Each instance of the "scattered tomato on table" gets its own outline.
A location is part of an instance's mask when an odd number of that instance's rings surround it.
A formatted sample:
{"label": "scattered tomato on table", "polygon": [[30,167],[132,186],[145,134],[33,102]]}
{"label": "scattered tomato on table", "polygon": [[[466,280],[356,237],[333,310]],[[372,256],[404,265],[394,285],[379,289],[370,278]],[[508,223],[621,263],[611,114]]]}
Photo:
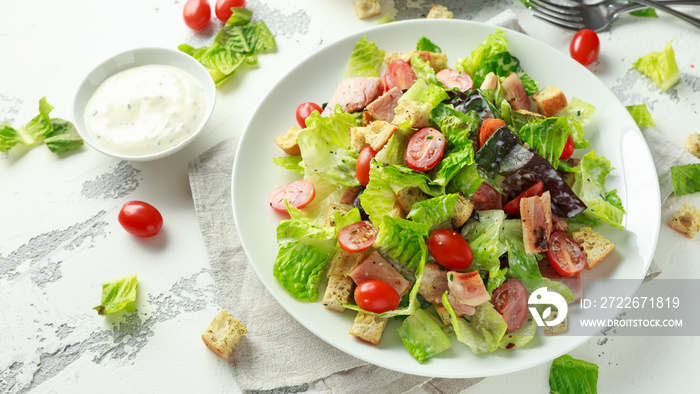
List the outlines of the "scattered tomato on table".
{"label": "scattered tomato on table", "polygon": [[123,205],[118,216],[118,221],[126,231],[135,236],[144,238],[154,236],[158,234],[163,224],[163,218],[159,211],[152,205],[142,201],[129,201]]}
{"label": "scattered tomato on table", "polygon": [[600,47],[600,43],[597,33],[589,29],[582,29],[574,35],[570,44],[570,56],[583,65],[587,66],[593,63],[598,58]]}
{"label": "scattered tomato on table", "polygon": [[186,25],[193,30],[203,30],[208,24],[211,17],[211,8],[207,0],[187,0],[183,9],[183,18]]}

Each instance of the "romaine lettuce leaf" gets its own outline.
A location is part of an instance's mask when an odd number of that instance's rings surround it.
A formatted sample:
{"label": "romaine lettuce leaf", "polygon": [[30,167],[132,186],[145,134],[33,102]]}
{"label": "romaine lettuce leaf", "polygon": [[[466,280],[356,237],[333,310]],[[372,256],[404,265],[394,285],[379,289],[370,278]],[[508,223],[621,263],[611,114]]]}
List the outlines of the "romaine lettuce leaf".
{"label": "romaine lettuce leaf", "polygon": [[[578,122],[582,127],[587,125],[590,121],[595,111],[595,107],[592,105],[573,96],[568,102],[566,107],[554,114],[555,117],[569,117]],[[575,143],[581,143],[577,140],[576,135],[573,135]],[[588,146],[588,144],[585,146],[576,146],[576,148],[584,148]]]}
{"label": "romaine lettuce leaf", "polygon": [[135,311],[135,302],[137,294],[137,288],[138,282],[137,275],[135,274],[102,283],[101,305],[91,308],[98,311],[99,316],[113,313],[123,309],[128,313]]}
{"label": "romaine lettuce leaf", "polygon": [[429,231],[430,233],[439,228],[451,228],[451,221],[454,214],[454,208],[458,199],[458,194],[454,193],[439,196],[432,198],[416,202],[407,216],[408,219],[412,219],[414,222],[426,224],[430,227]]}
{"label": "romaine lettuce leaf", "polygon": [[566,144],[569,134],[576,142],[578,139],[580,147],[587,147],[589,143],[583,139],[582,128],[578,122],[568,117],[551,117],[549,118],[536,120],[520,128],[518,135],[532,147],[536,149],[555,169],[559,167],[559,158]]}
{"label": "romaine lettuce leaf", "polygon": [[417,79],[423,80],[429,84],[436,84],[442,87],[442,83],[437,80],[435,71],[430,64],[430,63],[423,60],[419,53],[416,52],[412,54],[410,61],[411,68],[412,68],[416,75]]}
{"label": "romaine lettuce leaf", "polygon": [[364,36],[363,36],[354,47],[349,61],[346,67],[344,78],[363,77],[378,77],[383,60],[385,51],[378,48],[374,42],[368,42]]}
{"label": "romaine lettuce leaf", "polygon": [[674,191],[674,196],[678,196],[698,192],[700,191],[700,163],[695,163],[682,166],[671,167],[672,182]]}
{"label": "romaine lettuce leaf", "polygon": [[528,314],[525,320],[518,329],[510,332],[506,332],[499,343],[499,348],[511,349],[517,347],[522,347],[531,341],[535,334],[538,327],[528,311]]}
{"label": "romaine lettuce leaf", "polygon": [[304,168],[300,164],[302,160],[302,156],[283,156],[281,157],[274,157],[273,160],[274,163],[279,166],[302,175],[304,174]]}
{"label": "romaine lettuce leaf", "polygon": [[585,203],[588,208],[584,212],[584,214],[594,216],[620,230],[625,230],[621,224],[625,211],[615,189],[606,193],[605,186],[605,180],[608,174],[614,169],[605,157],[599,157],[593,150],[582,157],[581,161],[577,167],[576,180],[571,188],[581,200]]}
{"label": "romaine lettuce leaf", "polygon": [[0,152],[8,152],[10,149],[18,144],[24,144],[24,140],[17,130],[11,127],[10,123],[5,121],[0,126]]}
{"label": "romaine lettuce leaf", "polygon": [[502,210],[497,210],[479,211],[479,221],[470,221],[462,228],[462,236],[466,239],[470,246],[474,255],[473,266],[477,268],[481,271],[485,271],[489,273],[489,279],[486,284],[487,289],[490,293],[501,284],[505,281],[506,269],[500,269],[500,256],[504,254],[507,249],[507,245],[501,241],[500,236],[501,226],[506,216]]}
{"label": "romaine lettuce leaf", "polygon": [[408,121],[403,124],[398,126],[398,127],[386,145],[379,151],[375,157],[377,161],[389,164],[402,165],[406,165],[405,154],[410,139],[415,133],[415,132],[410,125],[410,121]]}
{"label": "romaine lettuce leaf", "polygon": [[436,167],[429,172],[432,179],[431,183],[444,187],[465,167],[474,163],[474,153],[472,145],[469,144],[465,146],[457,149],[454,149],[446,153]]}
{"label": "romaine lettuce leaf", "polygon": [[416,50],[419,51],[425,51],[437,53],[441,53],[442,52],[440,47],[434,44],[434,43],[424,36],[423,35],[418,41],[416,45]]}
{"label": "romaine lettuce leaf", "polygon": [[431,104],[431,109],[438,105],[444,100],[449,99],[444,87],[434,84],[430,84],[421,92],[420,101],[423,103],[427,103]]}
{"label": "romaine lettuce leaf", "polygon": [[505,32],[498,28],[497,31],[489,36],[472,52],[470,57],[462,58],[458,59],[456,67],[459,70],[473,76],[480,65],[489,58],[497,54],[507,51],[508,47]]}
{"label": "romaine lettuce leaf", "polygon": [[476,191],[484,181],[484,179],[479,172],[476,163],[464,167],[456,174],[448,184],[445,191],[449,193],[457,192],[461,193],[465,198],[469,199]]}
{"label": "romaine lettuce leaf", "polygon": [[650,126],[656,126],[655,122],[645,103],[640,105],[634,105],[626,106],[626,108],[635,121],[639,127]]}
{"label": "romaine lettuce leaf", "polygon": [[652,52],[642,57],[632,64],[635,68],[652,79],[655,84],[663,91],[668,90],[680,80],[681,75],[675,59],[675,55],[671,40],[661,52]]}
{"label": "romaine lettuce leaf", "polygon": [[334,223],[335,235],[337,238],[338,233],[344,228],[350,225],[362,221],[361,216],[358,208],[353,208],[344,215],[336,211],[332,213],[332,218]]}
{"label": "romaine lettuce leaf", "polygon": [[563,355],[553,360],[551,368],[549,379],[550,392],[556,394],[593,394],[597,393],[598,370],[598,365],[574,358],[568,355]]}
{"label": "romaine lettuce leaf", "polygon": [[404,345],[412,356],[420,363],[423,363],[434,356],[449,348],[452,344],[448,337],[441,328],[426,311],[422,309],[418,309],[417,311],[405,319],[398,330],[399,335]]}
{"label": "romaine lettuce leaf", "polygon": [[520,79],[528,95],[532,95],[538,91],[538,83],[526,74],[524,72],[520,66],[520,61],[514,56],[507,51],[505,51],[491,56],[482,62],[474,74],[474,86],[481,86],[486,76],[491,72],[500,77],[506,78],[512,72],[516,73]]}
{"label": "romaine lettuce leaf", "polygon": [[463,318],[457,318],[447,296],[447,292],[444,293],[441,301],[448,311],[450,316],[450,320],[455,330],[455,334],[458,340],[470,347],[471,351],[475,354],[479,354],[492,352],[498,349],[505,334],[507,329],[507,324],[503,318],[493,307],[490,302],[477,306],[475,314],[469,317],[469,322]]}
{"label": "romaine lettuce leaf", "polygon": [[52,153],[59,153],[75,149],[83,145],[83,140],[78,133],[73,123],[66,120],[55,118],[51,118],[51,124],[52,130],[45,134],[44,138],[44,142]]}

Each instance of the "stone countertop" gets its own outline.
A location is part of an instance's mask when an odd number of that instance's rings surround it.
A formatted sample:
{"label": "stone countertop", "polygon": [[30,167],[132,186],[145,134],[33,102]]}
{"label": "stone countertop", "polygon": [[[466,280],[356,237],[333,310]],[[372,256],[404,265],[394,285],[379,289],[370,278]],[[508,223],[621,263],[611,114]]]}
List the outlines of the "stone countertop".
{"label": "stone countertop", "polygon": [[[186,163],[223,139],[239,136],[259,100],[284,73],[313,51],[347,34],[376,25],[377,18],[361,21],[356,18],[351,0],[311,0],[291,2],[248,0],[248,7],[272,29],[278,43],[277,53],[260,55],[258,67],[246,69],[219,89],[215,111],[201,137],[173,156],[152,162],[126,162],[107,157],[87,146],[59,157],[42,146],[29,150],[16,149],[0,157],[0,393],[50,392],[237,392],[231,364],[216,358],[198,338],[220,308],[194,211],[186,170]],[[44,96],[55,106],[52,116],[71,120],[73,94],[83,77],[97,64],[116,53],[135,47],[158,46],[173,48],[184,42],[197,47],[208,43],[221,25],[213,21],[202,33],[191,32],[182,21],[183,0],[65,1],[42,0],[35,2],[3,2],[0,7],[0,119],[19,127],[37,115],[38,100]],[[689,132],[700,132],[696,103],[700,97],[700,67],[697,46],[700,30],[661,13],[658,19],[622,17],[609,32],[601,33],[601,55],[590,68],[626,105],[646,103],[655,118],[658,130],[680,146]],[[700,348],[700,337],[629,337],[599,336],[569,354],[600,365],[599,391],[604,392],[692,392],[693,365]],[[700,207],[700,195],[672,199],[663,213],[656,258],[666,278],[699,278],[700,239],[688,240],[666,227],[672,208],[685,201]],[[452,1],[441,1],[459,18],[483,21],[511,7],[528,33],[566,54],[572,34],[535,20],[519,1]],[[663,94],[630,65],[639,57],[672,41],[682,76],[680,85]],[[132,273],[139,274],[138,313],[101,316],[89,309],[98,303],[101,282]],[[165,222],[162,232],[153,239],[139,240],[126,233],[117,222],[117,213],[124,202],[131,200],[149,201],[162,212]],[[526,391],[547,392],[548,363],[516,373],[488,378],[468,391],[476,393],[499,392],[512,387],[529,387]],[[433,1],[381,1],[382,8],[397,19],[424,18]],[[700,11],[685,8],[700,17]]]}

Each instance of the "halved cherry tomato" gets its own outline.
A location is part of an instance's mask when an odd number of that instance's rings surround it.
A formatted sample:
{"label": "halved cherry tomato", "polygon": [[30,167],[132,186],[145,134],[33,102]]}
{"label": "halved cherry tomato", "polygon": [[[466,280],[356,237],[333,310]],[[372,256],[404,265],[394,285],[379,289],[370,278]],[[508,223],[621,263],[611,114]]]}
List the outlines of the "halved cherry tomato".
{"label": "halved cherry tomato", "polygon": [[452,270],[463,270],[469,268],[473,261],[473,253],[468,243],[461,235],[454,231],[449,229],[437,229],[430,236],[427,243],[428,249],[433,258],[442,266]]}
{"label": "halved cherry tomato", "polygon": [[193,30],[200,30],[207,26],[211,17],[211,8],[207,0],[187,0],[183,9],[183,18],[186,25]]}
{"label": "halved cherry tomato", "polygon": [[118,221],[126,231],[135,236],[144,238],[155,236],[161,229],[163,222],[162,216],[156,208],[146,202],[140,201],[129,201],[123,205],[118,215]]}
{"label": "halved cherry tomato", "polygon": [[245,7],[245,0],[217,0],[215,7],[215,13],[218,19],[226,23],[231,16],[232,12],[231,8],[238,7]]}
{"label": "halved cherry tomato", "polygon": [[400,60],[395,60],[389,64],[383,77],[385,84],[385,91],[387,91],[394,87],[398,87],[401,91],[409,88],[416,82],[417,78],[415,73],[408,62]]}
{"label": "halved cherry tomato", "polygon": [[507,125],[503,119],[493,118],[486,118],[482,123],[480,128],[479,139],[479,144],[481,148],[491,136],[501,127]]}
{"label": "halved cherry tomato", "polygon": [[406,153],[406,160],[409,167],[415,170],[424,172],[429,170],[436,166],[440,161],[444,153],[446,142],[444,135],[434,128],[426,127],[421,129],[410,138]]}
{"label": "halved cherry tomato", "polygon": [[287,209],[284,201],[286,200],[292,206],[301,209],[310,203],[315,197],[315,189],[313,183],[310,181],[294,181],[277,188],[269,195],[268,200],[269,205],[277,211],[286,213]]}
{"label": "halved cherry tomato", "polygon": [[594,31],[587,29],[582,29],[574,35],[570,44],[570,56],[580,63],[585,66],[589,65],[595,61],[599,54],[600,46],[600,42],[598,36]]}
{"label": "halved cherry tomato", "polygon": [[437,80],[443,83],[445,89],[451,89],[456,88],[463,92],[473,88],[473,82],[470,76],[466,73],[453,69],[443,69],[436,74]]}
{"label": "halved cherry tomato", "polygon": [[573,153],[575,148],[573,139],[571,135],[569,133],[566,144],[564,148],[560,157],[560,160],[566,160],[570,158]]}
{"label": "halved cherry tomato", "polygon": [[494,290],[491,302],[495,310],[501,314],[507,324],[507,331],[513,331],[520,327],[527,316],[527,311],[528,295],[525,287],[520,281],[514,280],[509,280]]}
{"label": "halved cherry tomato", "polygon": [[544,190],[543,182],[539,181],[524,191],[519,195],[505,205],[503,206],[503,210],[510,215],[516,215],[520,214],[520,199],[524,198],[536,196],[541,196]]}
{"label": "halved cherry tomato", "polygon": [[307,117],[314,111],[323,112],[320,106],[312,102],[304,102],[297,107],[296,112],[296,119],[301,128],[306,128],[306,124],[305,122]]}
{"label": "halved cherry tomato", "polygon": [[370,171],[370,165],[372,158],[374,158],[377,152],[374,151],[370,146],[366,146],[361,150],[357,160],[356,169],[356,177],[360,184],[366,187],[369,181]]}
{"label": "halved cherry tomato", "polygon": [[551,265],[558,274],[565,276],[572,276],[582,271],[587,262],[586,257],[577,243],[569,236],[565,233],[560,231],[555,231],[550,236],[550,244],[547,254]]}
{"label": "halved cherry tomato", "polygon": [[359,283],[354,292],[354,299],[358,306],[364,310],[376,313],[381,313],[393,310],[397,308],[400,302],[400,297],[397,291],[390,285],[384,282],[377,280],[370,280]]}
{"label": "halved cherry tomato", "polygon": [[366,220],[355,223],[345,227],[338,233],[338,242],[342,249],[349,253],[354,253],[366,250],[373,245],[376,239],[378,231],[373,225],[371,221]]}

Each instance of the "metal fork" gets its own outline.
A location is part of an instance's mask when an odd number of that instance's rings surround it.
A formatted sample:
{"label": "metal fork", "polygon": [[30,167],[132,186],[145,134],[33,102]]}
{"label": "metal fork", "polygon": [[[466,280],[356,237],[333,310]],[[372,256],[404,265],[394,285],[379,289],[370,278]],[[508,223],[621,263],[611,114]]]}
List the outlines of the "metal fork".
{"label": "metal fork", "polygon": [[651,7],[663,10],[700,28],[700,19],[691,16],[672,9],[665,5],[693,5],[700,6],[700,1],[682,0],[663,1],[633,0],[636,4],[614,4],[600,3],[592,5],[581,4],[573,5],[556,4],[546,0],[528,0],[527,5],[534,11],[533,16],[568,30],[579,30],[585,28],[597,31],[606,30],[614,19],[620,14],[644,8]]}

